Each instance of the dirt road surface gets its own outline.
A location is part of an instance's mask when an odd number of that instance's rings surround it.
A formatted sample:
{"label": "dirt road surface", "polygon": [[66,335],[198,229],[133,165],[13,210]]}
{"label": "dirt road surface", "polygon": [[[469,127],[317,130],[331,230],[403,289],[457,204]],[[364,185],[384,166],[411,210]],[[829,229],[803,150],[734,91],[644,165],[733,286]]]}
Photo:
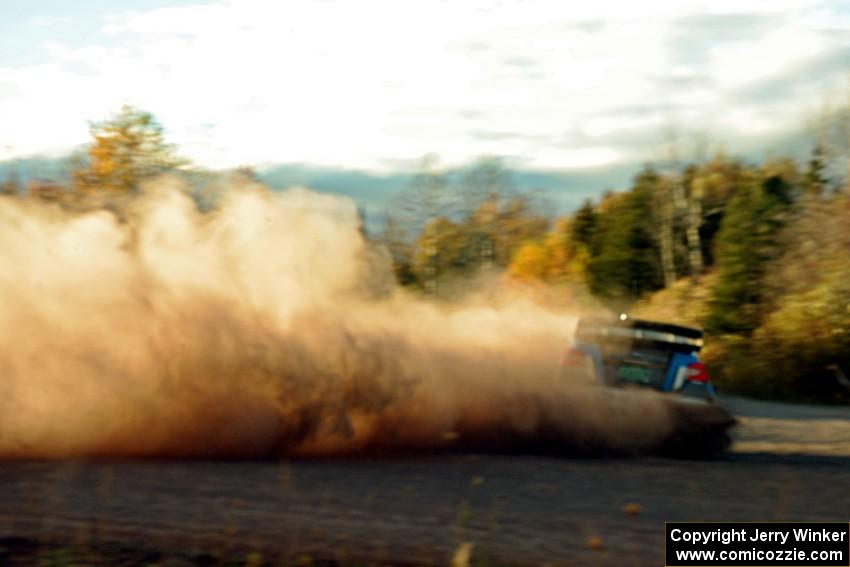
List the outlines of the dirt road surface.
{"label": "dirt road surface", "polygon": [[106,564],[164,564],[164,557],[178,557],[185,564],[214,564],[225,560],[257,565],[274,558],[274,564],[408,564],[449,565],[460,545],[472,543],[473,564],[508,565],[661,565],[663,522],[681,520],[850,520],[850,411],[844,410],[726,400],[742,419],[732,454],[722,461],[702,462],[659,459],[564,459],[512,456],[457,455],[380,460],[256,463],[181,462],[13,462],[0,464],[0,564],[31,564],[70,546],[98,551]]}

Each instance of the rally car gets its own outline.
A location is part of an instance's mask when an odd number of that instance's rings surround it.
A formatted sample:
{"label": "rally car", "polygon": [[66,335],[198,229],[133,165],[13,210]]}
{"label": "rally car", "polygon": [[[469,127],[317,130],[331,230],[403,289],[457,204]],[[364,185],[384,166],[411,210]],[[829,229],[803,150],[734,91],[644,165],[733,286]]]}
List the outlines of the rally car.
{"label": "rally car", "polygon": [[699,360],[698,354],[703,345],[703,331],[696,328],[653,321],[633,319],[624,313],[617,317],[604,317],[582,318],[578,323],[573,344],[567,348],[561,364],[564,372],[584,374],[592,379],[607,385],[617,387],[640,387],[679,394],[685,397],[713,401],[716,397],[716,391],[703,364]]}

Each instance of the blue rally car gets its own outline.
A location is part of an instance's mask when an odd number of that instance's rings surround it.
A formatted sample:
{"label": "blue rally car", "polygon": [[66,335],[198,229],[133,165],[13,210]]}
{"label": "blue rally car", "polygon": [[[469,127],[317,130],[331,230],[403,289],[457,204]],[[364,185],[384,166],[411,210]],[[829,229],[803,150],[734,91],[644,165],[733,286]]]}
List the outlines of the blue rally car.
{"label": "blue rally car", "polygon": [[714,401],[716,394],[705,368],[698,358],[698,354],[703,345],[703,333],[701,329],[671,324],[630,318],[624,314],[617,317],[582,318],[578,323],[573,343],[566,351],[561,365],[565,372],[587,374],[593,379],[613,387],[643,387],[665,392],[674,392],[690,398]]}

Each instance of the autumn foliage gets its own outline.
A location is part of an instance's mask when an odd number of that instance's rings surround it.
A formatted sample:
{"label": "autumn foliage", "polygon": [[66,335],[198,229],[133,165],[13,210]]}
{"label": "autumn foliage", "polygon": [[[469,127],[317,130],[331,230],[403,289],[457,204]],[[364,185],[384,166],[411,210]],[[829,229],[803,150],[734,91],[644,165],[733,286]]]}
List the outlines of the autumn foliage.
{"label": "autumn foliage", "polygon": [[[586,200],[576,211],[557,217],[542,193],[517,185],[510,170],[500,158],[484,158],[466,169],[444,171],[436,155],[426,155],[408,187],[389,200],[380,230],[368,226],[369,237],[386,251],[398,282],[414,292],[426,294],[438,301],[449,300],[483,274],[504,281],[544,287],[573,300],[578,297],[616,309],[641,309],[672,321],[705,326],[709,338],[704,356],[721,388],[762,396],[834,401],[850,399],[850,239],[850,208],[845,157],[827,137],[820,137],[806,160],[776,157],[752,164],[716,151],[712,157],[641,168],[625,190],[605,193],[595,200]],[[166,172],[190,175],[156,119],[149,113],[126,105],[113,117],[91,125],[91,142],[84,157],[74,162],[69,182],[29,180],[24,187],[11,175],[0,188],[5,198],[29,197],[72,207],[134,197],[146,181]],[[201,210],[216,198],[211,184],[193,197]],[[259,177],[250,170],[239,171],[242,180],[259,183]]]}

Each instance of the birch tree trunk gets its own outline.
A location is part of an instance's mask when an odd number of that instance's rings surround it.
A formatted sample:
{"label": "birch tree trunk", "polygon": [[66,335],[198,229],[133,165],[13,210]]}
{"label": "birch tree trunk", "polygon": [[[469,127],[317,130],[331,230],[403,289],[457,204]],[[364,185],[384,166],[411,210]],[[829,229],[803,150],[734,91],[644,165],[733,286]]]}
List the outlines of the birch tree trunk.
{"label": "birch tree trunk", "polygon": [[700,233],[700,229],[702,224],[702,206],[704,191],[704,182],[699,176],[691,183],[691,189],[687,205],[687,213],[686,236],[688,250],[688,254],[691,276],[694,281],[698,281],[704,269],[704,263]]}
{"label": "birch tree trunk", "polygon": [[659,181],[656,191],[656,207],[659,217],[659,242],[663,277],[665,288],[671,286],[675,281],[676,277],[674,251],[674,224],[676,204],[675,184],[665,175]]}

